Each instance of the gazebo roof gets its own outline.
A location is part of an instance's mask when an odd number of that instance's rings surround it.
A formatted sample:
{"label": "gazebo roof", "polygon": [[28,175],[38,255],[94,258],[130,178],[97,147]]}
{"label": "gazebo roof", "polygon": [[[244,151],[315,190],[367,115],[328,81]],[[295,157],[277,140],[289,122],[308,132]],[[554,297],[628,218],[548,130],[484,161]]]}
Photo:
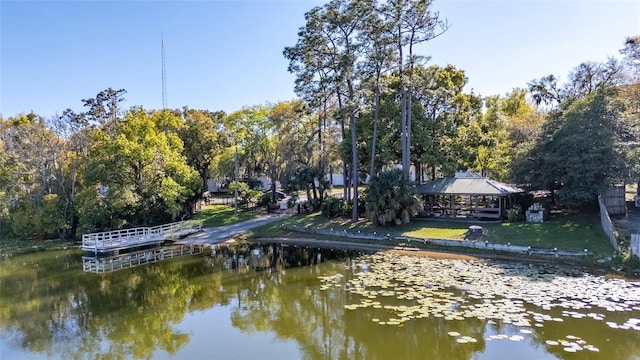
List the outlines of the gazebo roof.
{"label": "gazebo roof", "polygon": [[524,190],[487,178],[440,178],[418,186],[416,190],[418,194],[431,195],[475,195],[498,196],[507,196],[507,195],[523,193]]}

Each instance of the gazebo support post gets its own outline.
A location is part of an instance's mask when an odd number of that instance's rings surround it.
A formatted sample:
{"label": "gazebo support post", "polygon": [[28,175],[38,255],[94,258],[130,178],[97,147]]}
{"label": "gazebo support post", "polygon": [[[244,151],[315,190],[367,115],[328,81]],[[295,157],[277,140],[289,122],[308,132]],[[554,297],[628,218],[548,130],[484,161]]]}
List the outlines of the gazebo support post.
{"label": "gazebo support post", "polygon": [[449,216],[452,217],[453,217],[453,195],[449,195],[449,205],[450,211]]}
{"label": "gazebo support post", "polygon": [[429,199],[430,209],[431,214],[434,214],[434,201],[435,195],[429,195]]}
{"label": "gazebo support post", "polygon": [[474,209],[473,213],[473,217],[477,217],[478,209],[478,197],[479,199],[478,195],[473,196],[475,197]]}

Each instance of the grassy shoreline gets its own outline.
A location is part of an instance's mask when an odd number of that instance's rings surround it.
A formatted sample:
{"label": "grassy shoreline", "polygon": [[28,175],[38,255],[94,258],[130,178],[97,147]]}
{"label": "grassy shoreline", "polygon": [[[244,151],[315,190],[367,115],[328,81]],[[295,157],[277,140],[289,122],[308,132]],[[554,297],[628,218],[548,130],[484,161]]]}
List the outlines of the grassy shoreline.
{"label": "grassy shoreline", "polygon": [[[468,227],[478,223],[434,220],[422,221],[414,221],[410,224],[388,228],[377,227],[364,220],[353,224],[348,219],[327,219],[318,214],[294,216],[259,227],[240,236],[238,241],[283,241],[288,243],[312,246],[360,248],[364,250],[372,248],[384,249],[399,249],[411,251],[444,253],[489,259],[546,263],[581,267],[610,274],[613,266],[621,268],[620,259],[615,258],[613,248],[602,231],[597,215],[558,214],[542,224],[522,223],[480,223],[488,231],[487,240],[494,243],[530,246],[537,248],[557,249],[580,252],[588,247],[590,254],[586,256],[561,256],[519,253],[472,248],[441,246],[429,243],[402,240],[401,236],[410,236],[422,238],[444,238],[462,240]],[[389,234],[389,239],[363,239],[341,236],[345,229],[350,232]],[[289,230],[293,224],[301,228],[332,229],[335,235]],[[634,277],[635,269],[623,275]],[[285,223],[289,228],[282,227]],[[608,261],[598,261],[604,259]]]}
{"label": "grassy shoreline", "polygon": [[[533,256],[468,248],[439,246],[432,244],[419,244],[390,239],[385,241],[356,239],[332,235],[311,234],[284,229],[282,224],[310,227],[327,230],[334,228],[336,235],[344,231],[368,233],[389,234],[391,238],[406,236],[421,238],[433,238],[461,240],[470,225],[482,225],[487,232],[486,239],[492,243],[528,246],[535,248],[555,248],[573,251],[581,251],[586,248],[593,254],[584,258],[562,261],[582,265],[595,264],[598,259],[613,255],[613,250],[600,227],[597,215],[556,214],[543,224],[525,223],[469,222],[430,220],[416,220],[406,225],[390,227],[378,227],[365,220],[353,223],[346,219],[328,219],[317,213],[306,215],[295,215],[257,228],[237,237],[241,240],[247,241],[278,238],[283,239],[306,239],[310,241],[337,243],[348,243],[356,247],[378,246],[395,247],[461,254],[484,257],[505,258],[520,260],[537,260],[557,262],[548,256]],[[79,248],[79,242],[45,241],[4,241],[0,242],[0,253],[4,257],[30,252]],[[232,208],[224,205],[211,205],[196,215],[195,219],[202,220],[206,228],[231,224],[257,217],[259,213],[241,213],[236,218]]]}
{"label": "grassy shoreline", "polygon": [[517,245],[543,249],[555,249],[582,252],[585,248],[596,257],[610,256],[613,252],[613,248],[607,239],[599,224],[599,218],[595,215],[575,215],[557,214],[544,223],[457,222],[459,221],[418,220],[406,225],[391,227],[384,227],[376,226],[365,220],[353,223],[346,219],[327,219],[318,214],[294,216],[263,226],[253,231],[254,238],[267,237],[311,237],[324,239],[340,237],[315,234],[308,236],[301,232],[293,231],[283,228],[282,224],[304,228],[310,228],[327,231],[332,230],[337,235],[346,231],[352,233],[356,232],[367,233],[388,234],[390,238],[406,236],[417,238],[463,240],[465,233],[470,225],[481,225],[487,232],[485,239],[492,243]]}

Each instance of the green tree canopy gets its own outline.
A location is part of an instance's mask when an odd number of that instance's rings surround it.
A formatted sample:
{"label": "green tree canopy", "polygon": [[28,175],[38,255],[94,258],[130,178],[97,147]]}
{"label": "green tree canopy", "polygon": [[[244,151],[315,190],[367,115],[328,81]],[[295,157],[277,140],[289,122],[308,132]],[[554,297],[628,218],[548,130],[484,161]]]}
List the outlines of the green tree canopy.
{"label": "green tree canopy", "polygon": [[211,177],[210,168],[215,157],[223,153],[224,149],[230,146],[230,140],[224,128],[224,119],[226,115],[223,111],[213,112],[205,110],[201,110],[189,109],[185,107],[182,112],[184,123],[178,130],[178,134],[184,145],[183,152],[189,165],[198,171],[202,180],[203,190],[206,189],[206,182]]}
{"label": "green tree canopy", "polygon": [[528,160],[519,182],[531,184],[531,188],[555,191],[561,203],[570,206],[590,206],[594,204],[597,196],[610,185],[622,179],[626,162],[628,161],[618,147],[618,134],[617,129],[621,126],[623,105],[615,95],[615,89],[602,86],[583,98],[564,103],[559,110],[552,113],[543,128],[542,138],[529,154]]}
{"label": "green tree canopy", "polygon": [[184,204],[201,188],[202,183],[197,171],[188,165],[183,154],[183,143],[177,133],[182,122],[179,116],[167,110],[148,112],[141,108],[133,108],[126,113],[124,120],[115,124],[113,137],[105,129],[97,128],[91,132],[92,146],[79,208],[81,228],[86,229],[93,227],[101,229],[110,229],[129,226],[155,224],[176,219]]}

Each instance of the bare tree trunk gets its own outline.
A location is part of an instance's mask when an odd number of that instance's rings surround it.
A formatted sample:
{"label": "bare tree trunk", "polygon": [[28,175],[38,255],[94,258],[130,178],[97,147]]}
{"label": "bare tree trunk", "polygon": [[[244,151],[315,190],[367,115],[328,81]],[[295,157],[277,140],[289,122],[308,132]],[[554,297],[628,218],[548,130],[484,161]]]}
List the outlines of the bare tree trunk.
{"label": "bare tree trunk", "polygon": [[402,161],[402,166],[403,176],[407,179],[409,173],[408,169],[407,152],[407,127],[406,104],[406,93],[404,89],[404,84],[402,84],[402,77],[401,75],[400,92],[401,97],[400,101],[401,111],[401,131]]}
{"label": "bare tree trunk", "polygon": [[353,197],[353,201],[352,222],[357,222],[359,217],[358,202],[358,187],[359,183],[358,168],[357,142],[356,133],[355,114],[352,113],[350,116],[350,124],[352,141],[352,169]]}
{"label": "bare tree trunk", "polygon": [[380,98],[379,73],[378,73],[376,81],[375,98],[375,103],[373,125],[373,135],[371,153],[370,173],[369,174],[370,177],[374,176],[375,172],[375,160],[376,156],[377,136],[377,131],[379,114]]}
{"label": "bare tree trunk", "polygon": [[[350,199],[349,187],[348,182],[348,173],[347,164],[344,160],[342,164],[343,170],[343,197],[345,201]],[[342,108],[342,101],[340,91],[336,90],[337,94],[338,108],[340,111]],[[341,121],[341,130],[343,142],[346,137],[346,133],[344,121]]]}
{"label": "bare tree trunk", "polygon": [[324,200],[324,190],[325,164],[325,159],[323,139],[322,133],[323,131],[323,125],[325,121],[326,115],[326,98],[324,98],[322,104],[322,109],[318,117],[318,133],[320,150],[319,165],[319,170],[320,200],[320,204],[322,204]]}
{"label": "bare tree trunk", "polygon": [[406,94],[404,86],[404,78],[402,40],[401,25],[398,23],[398,31],[397,38],[398,42],[399,66],[398,66],[400,85],[400,96],[401,118],[401,127],[400,131],[402,152],[402,169],[404,178],[408,178],[409,173],[407,157],[407,124],[406,101]]}
{"label": "bare tree trunk", "polygon": [[412,49],[414,37],[412,33],[411,39],[409,43],[409,63],[408,86],[408,93],[406,101],[407,106],[406,115],[407,119],[406,122],[407,130],[406,151],[407,173],[406,177],[409,178],[410,169],[411,161],[411,146],[412,124],[412,96],[413,90],[412,81],[414,66],[414,60],[412,54]]}
{"label": "bare tree trunk", "polygon": [[411,130],[412,132],[411,125],[411,98],[412,96],[411,83],[409,83],[409,89],[408,93],[409,94],[405,93],[406,100],[405,101],[407,109],[406,110],[406,144],[405,142],[406,150],[406,178],[409,179],[410,177],[411,155]]}

